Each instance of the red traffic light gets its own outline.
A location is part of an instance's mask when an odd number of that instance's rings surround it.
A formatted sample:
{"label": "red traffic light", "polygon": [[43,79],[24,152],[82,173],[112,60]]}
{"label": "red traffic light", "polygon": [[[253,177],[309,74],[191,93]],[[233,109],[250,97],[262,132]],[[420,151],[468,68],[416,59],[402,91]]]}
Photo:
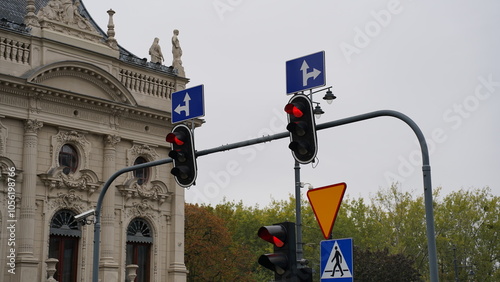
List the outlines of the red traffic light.
{"label": "red traffic light", "polygon": [[184,136],[179,136],[182,134],[178,133],[170,132],[172,133],[167,134],[166,139],[167,142],[171,143],[175,143],[177,145],[182,146],[184,143],[184,141],[182,140]]}
{"label": "red traffic light", "polygon": [[285,110],[287,113],[288,123],[286,128],[290,133],[290,142],[289,147],[292,151],[292,154],[296,161],[303,164],[307,164],[314,161],[317,153],[317,141],[315,123],[311,99],[302,94],[298,94],[291,98],[287,105],[285,106]]}
{"label": "red traffic light", "polygon": [[284,109],[285,111],[285,112],[298,118],[303,116],[303,110],[300,109],[297,104],[291,103],[287,104]]}
{"label": "red traffic light", "polygon": [[266,241],[271,243],[277,247],[283,247],[285,243],[286,239],[286,230],[280,225],[275,225],[271,226],[264,226],[258,229],[258,236],[262,239]]}
{"label": "red traffic light", "polygon": [[173,159],[173,167],[170,174],[174,175],[176,182],[181,186],[186,188],[194,184],[197,176],[196,153],[194,147],[194,142],[191,130],[186,125],[180,124],[173,128],[171,133],[166,136],[166,141],[172,143],[172,148],[168,155]]}
{"label": "red traffic light", "polygon": [[261,255],[258,260],[258,263],[268,269],[272,270],[275,274],[275,281],[297,281],[291,278],[296,277],[297,273],[296,246],[297,245],[295,231],[295,223],[289,222],[284,222],[275,224],[271,226],[261,226],[256,234],[262,239],[273,244],[273,253],[269,253]]}

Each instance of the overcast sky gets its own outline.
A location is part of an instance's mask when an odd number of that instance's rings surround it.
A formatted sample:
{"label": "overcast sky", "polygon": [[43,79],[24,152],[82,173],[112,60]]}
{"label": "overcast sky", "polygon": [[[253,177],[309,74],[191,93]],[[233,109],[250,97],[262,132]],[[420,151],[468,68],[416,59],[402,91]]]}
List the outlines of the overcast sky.
{"label": "overcast sky", "polygon": [[[500,195],[500,1],[412,1],[408,0],[362,1],[283,1],[241,0],[163,1],[83,0],[84,5],[103,30],[107,30],[108,8],[114,9],[115,36],[121,46],[140,57],[149,58],[148,50],[155,37],[159,37],[166,65],[171,65],[171,39],[173,29],[180,29],[179,40],[184,53],[182,59],[190,87],[204,84],[206,123],[195,131],[196,149],[201,150],[286,131],[286,116],[283,109],[290,98],[286,93],[285,67],[286,61],[321,51],[326,51],[326,86],[331,86],[337,98],[330,106],[321,100],[325,92],[314,94],[314,101],[320,102],[325,114],[316,120],[317,124],[383,109],[397,110],[412,118],[422,130],[429,144],[433,188],[442,187],[441,196],[460,189],[490,187],[495,195]],[[368,197],[398,181],[403,192],[410,191],[416,196],[423,195],[420,150],[414,134],[406,124],[392,117],[380,117],[375,119],[318,131],[318,163],[301,166],[301,181],[319,187],[341,182],[347,183],[347,194],[351,197]],[[294,160],[288,148],[289,138],[258,145],[209,155],[198,158],[198,182],[186,192],[186,201],[210,204],[220,203],[224,197],[228,200],[242,201],[246,205],[267,205],[271,199],[282,200],[294,193]]]}

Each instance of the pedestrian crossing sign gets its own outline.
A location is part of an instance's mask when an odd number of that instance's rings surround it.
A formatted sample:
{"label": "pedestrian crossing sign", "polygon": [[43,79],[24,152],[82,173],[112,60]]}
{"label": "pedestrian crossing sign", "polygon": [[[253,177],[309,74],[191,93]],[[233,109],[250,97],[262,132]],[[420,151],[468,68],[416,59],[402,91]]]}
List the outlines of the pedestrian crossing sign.
{"label": "pedestrian crossing sign", "polygon": [[334,280],[336,282],[353,282],[353,247],[352,238],[348,238],[346,239],[338,239],[322,241],[320,253],[321,259],[320,271],[321,275],[321,282]]}

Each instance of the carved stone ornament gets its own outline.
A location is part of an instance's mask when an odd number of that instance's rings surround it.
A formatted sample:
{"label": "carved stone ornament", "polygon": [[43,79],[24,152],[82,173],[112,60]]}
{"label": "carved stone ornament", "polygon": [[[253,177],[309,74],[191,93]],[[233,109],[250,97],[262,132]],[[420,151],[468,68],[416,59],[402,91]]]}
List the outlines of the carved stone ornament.
{"label": "carved stone ornament", "polygon": [[122,185],[117,185],[117,189],[121,192],[123,197],[127,200],[131,198],[146,199],[152,201],[156,201],[160,204],[164,203],[167,198],[171,196],[172,192],[168,192],[167,186],[161,181],[156,180],[142,185],[139,184],[136,179],[131,179]]}
{"label": "carved stone ornament", "polygon": [[105,146],[107,147],[114,148],[118,142],[119,143],[121,140],[121,138],[119,136],[113,135],[106,135],[104,138]]}
{"label": "carved stone ornament", "polygon": [[86,203],[80,195],[73,189],[72,189],[67,192],[68,193],[64,193],[58,192],[56,197],[50,197],[54,199],[50,201],[50,205],[53,210],[57,210],[63,208],[69,208],[74,210],[83,211],[88,205],[83,203]]}
{"label": "carved stone ornament", "polygon": [[50,0],[45,7],[42,7],[37,13],[38,20],[39,24],[42,29],[47,29],[92,41],[97,43],[101,42],[102,37],[93,26],[89,20],[80,14],[81,9],[79,0],[74,1],[72,0]]}
{"label": "carved stone ornament", "polygon": [[58,189],[65,189],[81,191],[86,191],[90,195],[94,193],[104,182],[98,180],[97,174],[92,171],[87,169],[79,170],[78,172],[70,174],[63,173],[64,167],[57,167],[44,174],[40,174],[38,175],[44,184],[49,190]]}
{"label": "carved stone ornament", "polygon": [[126,219],[130,219],[138,217],[150,219],[152,223],[157,221],[157,213],[158,211],[150,204],[148,200],[144,199],[138,202],[136,201],[126,208],[125,213]]}
{"label": "carved stone ornament", "polygon": [[28,133],[33,133],[37,134],[39,129],[42,127],[43,127],[43,122],[37,121],[38,120],[26,119],[24,123],[25,132]]}
{"label": "carved stone ornament", "polygon": [[21,181],[19,178],[22,171],[16,168],[14,162],[10,159],[6,157],[2,156],[0,156],[0,184],[2,181],[5,185],[5,190],[1,192],[7,192],[8,185],[8,179],[15,179],[16,183]]}

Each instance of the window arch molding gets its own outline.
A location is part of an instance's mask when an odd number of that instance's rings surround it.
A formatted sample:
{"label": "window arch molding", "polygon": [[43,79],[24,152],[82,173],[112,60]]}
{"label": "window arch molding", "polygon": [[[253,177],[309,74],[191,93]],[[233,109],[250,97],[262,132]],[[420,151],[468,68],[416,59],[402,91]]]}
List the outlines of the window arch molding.
{"label": "window arch molding", "polygon": [[153,226],[147,218],[141,217],[136,217],[131,219],[131,220],[127,226],[127,242],[148,243],[153,243],[154,239],[154,231]]}
{"label": "window arch molding", "polygon": [[74,237],[82,237],[81,227],[77,220],[74,217],[77,213],[69,209],[60,209],[55,212],[50,221],[50,235],[58,235]]}

